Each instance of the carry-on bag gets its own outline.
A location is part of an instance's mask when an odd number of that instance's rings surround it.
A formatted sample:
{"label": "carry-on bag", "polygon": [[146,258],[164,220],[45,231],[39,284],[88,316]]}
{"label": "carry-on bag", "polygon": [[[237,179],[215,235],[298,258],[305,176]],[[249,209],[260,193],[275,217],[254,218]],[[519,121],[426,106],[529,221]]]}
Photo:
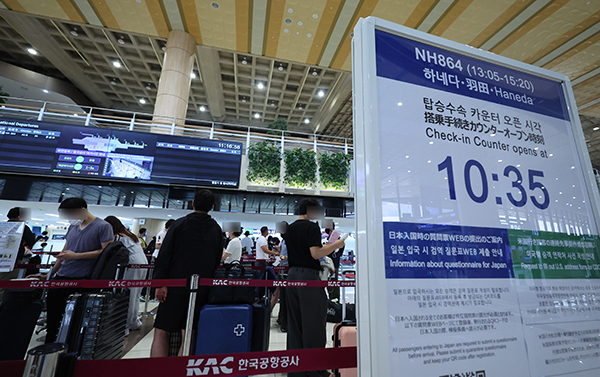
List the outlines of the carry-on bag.
{"label": "carry-on bag", "polygon": [[[245,304],[252,305],[256,300],[256,292],[254,287],[236,286],[212,286],[210,290],[209,304],[214,305],[237,304]],[[238,279],[245,280],[256,279],[257,274],[251,270],[247,270],[240,264],[242,263],[236,261],[222,269],[217,269],[214,275],[214,279]]]}
{"label": "carry-on bag", "polygon": [[69,353],[73,352],[78,354],[78,359],[116,359],[121,357],[122,349],[124,344],[129,302],[129,289],[117,293],[113,292],[79,293],[71,295],[68,300],[59,331],[57,342],[67,344]]}
{"label": "carry-on bag", "polygon": [[32,336],[39,317],[43,309],[43,305],[40,299],[41,295],[41,290],[5,290],[3,300],[0,304],[0,361],[17,360],[23,360],[27,351]]}
{"label": "carry-on bag", "polygon": [[251,352],[264,352],[268,351],[270,338],[271,312],[271,304],[268,297],[263,297],[253,304],[253,324],[252,337]]}
{"label": "carry-on bag", "polygon": [[[357,347],[357,329],[356,322],[345,321],[335,325],[333,338],[334,342],[334,347]],[[333,370],[336,377],[357,377],[357,368],[346,368],[348,369]]]}
{"label": "carry-on bag", "polygon": [[253,309],[252,305],[206,305],[201,309],[199,319],[195,352],[196,355],[205,355],[229,353],[239,353],[250,352],[251,348],[253,317]]}

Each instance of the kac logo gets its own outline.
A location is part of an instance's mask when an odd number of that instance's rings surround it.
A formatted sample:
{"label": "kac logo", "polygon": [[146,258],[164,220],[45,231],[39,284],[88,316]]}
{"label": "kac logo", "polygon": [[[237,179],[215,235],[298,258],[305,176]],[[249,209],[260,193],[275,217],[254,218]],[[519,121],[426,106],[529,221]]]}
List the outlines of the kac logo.
{"label": "kac logo", "polygon": [[226,366],[228,365],[226,364],[234,362],[234,358],[232,356],[228,356],[223,359],[219,362],[218,358],[198,359],[192,359],[188,360],[187,371],[187,376],[199,376],[208,375],[211,368],[214,375],[221,374],[229,374],[233,373],[233,369]]}

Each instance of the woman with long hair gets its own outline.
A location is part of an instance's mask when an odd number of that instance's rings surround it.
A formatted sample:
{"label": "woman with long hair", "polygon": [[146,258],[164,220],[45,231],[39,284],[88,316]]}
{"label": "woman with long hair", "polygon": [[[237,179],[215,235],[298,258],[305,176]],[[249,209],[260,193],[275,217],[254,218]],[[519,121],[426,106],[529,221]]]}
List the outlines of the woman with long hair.
{"label": "woman with long hair", "polygon": [[[127,229],[117,217],[113,216],[109,216],[104,219],[113,227],[113,231],[118,240],[122,242],[125,247],[129,250],[129,264],[147,264],[147,259],[141,246],[141,243],[137,236]],[[138,317],[139,315],[140,296],[142,288],[130,288],[130,295],[129,312],[127,322],[127,331],[139,329],[143,325]],[[127,280],[141,280],[145,278],[147,271],[143,269],[127,269],[124,278]]]}

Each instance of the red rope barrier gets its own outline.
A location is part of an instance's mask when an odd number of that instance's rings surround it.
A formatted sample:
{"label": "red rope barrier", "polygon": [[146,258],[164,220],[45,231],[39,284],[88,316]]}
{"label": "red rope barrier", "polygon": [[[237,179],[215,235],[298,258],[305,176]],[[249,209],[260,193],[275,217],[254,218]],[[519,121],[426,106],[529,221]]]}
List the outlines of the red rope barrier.
{"label": "red rope barrier", "polygon": [[22,280],[0,281],[0,288],[5,289],[46,289],[69,288],[128,288],[151,287],[183,287],[187,286],[187,279],[154,279],[152,280]]}
{"label": "red rope barrier", "polygon": [[[53,267],[53,264],[17,264],[13,267],[16,269],[48,269]],[[153,264],[129,264],[127,268],[134,269],[151,269],[155,268]],[[267,268],[263,266],[243,266],[247,270],[264,270]],[[289,267],[279,266],[269,266],[276,271],[280,271],[289,270]],[[219,266],[218,269],[223,269],[223,266]]]}
{"label": "red rope barrier", "polygon": [[284,280],[254,280],[232,279],[199,278],[199,286],[229,286],[252,287],[355,287],[355,281],[306,281]]}
{"label": "red rope barrier", "polygon": [[221,376],[225,375],[230,377],[267,374],[298,372],[320,370],[353,368],[357,366],[357,351],[356,347],[342,348],[310,349],[268,352],[262,352],[200,356],[140,359],[77,361],[73,377],[104,377],[108,375],[115,377],[124,377],[134,375],[150,377],[155,376]]}
{"label": "red rope barrier", "polygon": [[[319,370],[357,368],[357,347],[344,347],[343,348],[307,349],[282,351],[227,354],[199,356],[158,358],[100,360],[76,360],[73,377],[104,377],[108,375],[115,377],[143,376],[147,377],[164,376],[184,377],[201,375],[209,377],[225,375],[231,377],[267,374],[314,371]],[[21,377],[24,371],[25,361],[11,361],[9,362],[0,362],[0,368],[3,377]]]}

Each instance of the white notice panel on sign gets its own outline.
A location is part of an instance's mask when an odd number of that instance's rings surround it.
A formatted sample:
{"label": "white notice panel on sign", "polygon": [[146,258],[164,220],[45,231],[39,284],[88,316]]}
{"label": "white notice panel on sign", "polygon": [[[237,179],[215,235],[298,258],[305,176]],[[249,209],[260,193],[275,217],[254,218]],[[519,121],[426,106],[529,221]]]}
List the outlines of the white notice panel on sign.
{"label": "white notice panel on sign", "polygon": [[14,267],[24,231],[25,223],[21,222],[6,222],[4,223],[0,223],[0,272],[7,272],[12,271]]}
{"label": "white notice panel on sign", "polygon": [[390,376],[401,370],[404,375],[426,377],[464,376],[489,377],[522,376],[598,376],[600,371],[600,252],[597,190],[569,82],[567,77],[373,18],[360,21],[355,30],[353,60],[357,188],[356,192],[360,371],[362,375]]}

